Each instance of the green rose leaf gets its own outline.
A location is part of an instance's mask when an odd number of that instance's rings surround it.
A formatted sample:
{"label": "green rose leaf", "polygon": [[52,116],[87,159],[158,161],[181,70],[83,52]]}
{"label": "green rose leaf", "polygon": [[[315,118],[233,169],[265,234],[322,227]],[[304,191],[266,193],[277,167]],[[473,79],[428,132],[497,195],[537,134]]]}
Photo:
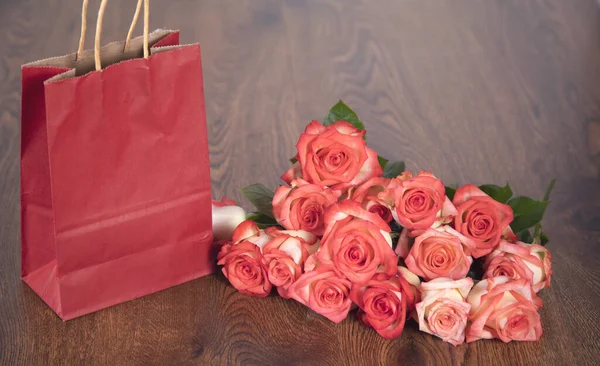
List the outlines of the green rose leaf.
{"label": "green rose leaf", "polygon": [[532,243],[533,239],[529,230],[527,229],[525,230],[523,230],[517,234],[519,242],[520,241],[526,243]]}
{"label": "green rose leaf", "polygon": [[246,218],[255,222],[256,222],[260,229],[264,229],[268,227],[277,226],[278,226],[278,223],[274,218],[264,214],[265,213],[257,212],[253,212],[248,214]]}
{"label": "green rose leaf", "polygon": [[453,186],[445,186],[445,190],[446,196],[450,199],[448,200],[452,201],[456,192],[456,188]]}
{"label": "green rose leaf", "polygon": [[507,203],[510,205],[514,212],[514,219],[510,226],[514,232],[520,232],[533,226],[540,222],[543,216],[548,203],[547,201],[538,201],[528,197],[522,196],[518,196],[511,199]]}
{"label": "green rose leaf", "polygon": [[294,163],[298,162],[297,158],[295,157],[293,157],[288,160],[293,164],[296,164]]}
{"label": "green rose leaf", "polygon": [[270,217],[273,217],[273,211],[272,202],[274,193],[263,185],[261,184],[254,184],[240,189],[240,191],[248,201],[254,205],[260,213],[262,213]]}
{"label": "green rose leaf", "polygon": [[512,197],[513,193],[508,183],[503,187],[491,184],[483,185],[479,186],[480,189],[487,194],[492,198],[498,202],[505,203]]}
{"label": "green rose leaf", "polygon": [[383,172],[383,177],[386,178],[394,178],[401,174],[401,173],[405,171],[405,163],[402,161],[396,161],[398,162],[393,162],[386,164],[386,165]]}
{"label": "green rose leaf", "polygon": [[383,157],[379,156],[378,155],[378,160],[380,165],[382,169],[386,169],[385,168],[389,160]]}
{"label": "green rose leaf", "polygon": [[354,111],[340,100],[329,111],[322,124],[326,126],[338,121],[347,121],[355,127],[360,130],[365,130],[365,126]]}

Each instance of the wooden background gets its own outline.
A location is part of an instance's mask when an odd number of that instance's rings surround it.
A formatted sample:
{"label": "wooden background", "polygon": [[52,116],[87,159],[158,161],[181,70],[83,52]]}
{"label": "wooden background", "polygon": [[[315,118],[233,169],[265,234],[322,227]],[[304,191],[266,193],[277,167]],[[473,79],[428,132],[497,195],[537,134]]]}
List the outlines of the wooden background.
{"label": "wooden background", "polygon": [[[544,333],[540,341],[505,344],[499,341],[481,341],[455,348],[409,325],[400,339],[386,341],[351,317],[337,326],[295,302],[275,297],[256,299],[240,295],[219,276],[210,276],[64,323],[20,280],[19,182],[20,65],[25,62],[75,51],[80,25],[80,0],[1,0],[0,5],[0,365],[88,364],[131,365],[344,365],[465,364],[506,365],[527,364],[590,365],[600,360],[600,245],[600,9],[594,0],[244,0],[152,0],[152,27],[180,27],[183,43],[200,42],[203,50],[213,189],[215,197],[225,194],[241,200],[236,188],[258,181],[275,188],[303,126],[311,119],[322,119],[330,106],[341,98],[356,109],[368,126],[370,146],[389,158],[405,160],[409,169],[431,169],[447,183],[510,183],[517,193],[541,197],[550,178],[557,177],[557,184],[545,222],[554,259],[552,287],[540,293],[545,303],[541,311]],[[136,0],[110,0],[106,12],[103,42],[125,38]],[[90,1],[90,24],[94,24],[99,0]]]}

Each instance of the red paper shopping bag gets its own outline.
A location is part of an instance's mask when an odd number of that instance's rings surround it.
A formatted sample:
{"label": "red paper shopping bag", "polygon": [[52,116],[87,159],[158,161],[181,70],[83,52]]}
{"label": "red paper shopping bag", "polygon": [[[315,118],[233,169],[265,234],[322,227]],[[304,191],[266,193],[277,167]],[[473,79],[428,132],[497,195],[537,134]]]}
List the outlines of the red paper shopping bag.
{"label": "red paper shopping bag", "polygon": [[62,319],[66,320],[173,286],[213,272],[211,216],[210,172],[200,51],[199,45],[179,46],[179,32],[164,30],[148,33],[148,0],[144,0],[145,6],[144,36],[99,47],[103,10],[107,3],[103,0],[99,14],[95,50],[82,51],[83,36],[77,53],[30,63],[22,67],[21,207],[22,211],[22,278]]}

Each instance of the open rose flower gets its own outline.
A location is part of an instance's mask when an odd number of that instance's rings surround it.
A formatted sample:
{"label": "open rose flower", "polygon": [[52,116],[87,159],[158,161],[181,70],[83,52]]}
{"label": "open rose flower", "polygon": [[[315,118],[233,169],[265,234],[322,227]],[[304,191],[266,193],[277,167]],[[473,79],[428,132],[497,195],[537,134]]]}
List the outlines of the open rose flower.
{"label": "open rose flower", "polygon": [[503,236],[513,241],[516,239],[509,225],[512,221],[514,217],[512,208],[493,199],[473,184],[467,184],[457,189],[454,197],[453,202],[458,212],[454,222],[455,229],[470,239],[472,239],[470,246],[473,257],[478,258],[492,252],[498,244]]}
{"label": "open rose flower", "polygon": [[370,212],[376,213],[381,216],[386,223],[390,223],[393,219],[393,217],[390,209],[383,204],[377,199],[377,195],[385,190],[391,179],[380,177],[374,177],[353,189],[350,195],[350,199],[360,203],[363,208]]}
{"label": "open rose flower", "polygon": [[373,328],[384,338],[389,339],[393,339],[399,337],[403,330],[408,311],[415,306],[415,302],[414,289],[403,276],[389,276],[383,273],[379,273],[364,284],[353,284],[350,296],[353,302],[360,307],[359,318],[364,324]]}
{"label": "open rose flower", "polygon": [[306,259],[318,249],[318,238],[314,235],[305,231],[280,230],[273,228],[264,230],[271,238],[262,249],[262,252],[267,269],[268,278],[271,283],[276,286],[279,294],[285,298],[289,298],[288,289],[302,274],[302,268]]}
{"label": "open rose flower", "polygon": [[319,236],[323,235],[324,229],[323,212],[328,206],[337,201],[341,194],[341,192],[329,189],[316,184],[311,184],[299,178],[292,181],[290,187],[285,186],[281,186],[276,190],[273,200],[273,213],[278,223],[287,229],[305,230]]}
{"label": "open rose flower", "polygon": [[429,280],[440,277],[448,277],[454,280],[464,278],[467,274],[473,261],[468,248],[463,245],[462,235],[461,235],[448,226],[444,226],[438,229],[428,229],[422,234],[416,237],[413,245],[405,259],[406,266],[413,272],[427,280]]}
{"label": "open rose flower", "polygon": [[503,276],[483,280],[473,287],[467,299],[471,306],[469,318],[472,322],[467,329],[466,336],[467,343],[482,339],[500,338],[504,343],[512,340],[521,341],[536,341],[542,336],[542,329],[538,310],[542,305],[542,300],[534,292],[527,280],[523,278],[516,280]]}
{"label": "open rose flower", "polygon": [[345,276],[354,283],[366,283],[376,272],[384,272],[392,276],[397,270],[397,258],[394,253],[391,246],[390,228],[379,215],[365,210],[356,201],[344,200],[329,207],[325,213],[326,230],[321,242],[321,248],[316,255],[317,259],[324,264],[332,264]]}
{"label": "open rose flower", "polygon": [[345,278],[331,265],[320,265],[312,270],[301,275],[296,282],[291,285],[288,291],[290,297],[303,304],[334,322],[338,323],[345,319],[350,309],[352,302],[349,296],[351,282]]}
{"label": "open rose flower", "polygon": [[518,242],[513,244],[501,239],[498,248],[487,256],[483,267],[485,271],[484,278],[504,276],[514,279],[524,278],[531,284],[533,289],[536,293],[541,289],[549,287],[552,273],[551,266],[551,255],[549,251],[541,245]]}
{"label": "open rose flower", "polygon": [[[353,185],[361,184],[370,178],[381,175],[383,171],[378,161],[377,153],[366,146],[364,138],[365,130],[359,130],[346,121],[338,121],[325,127],[317,121],[312,121],[306,128],[304,133],[300,137],[296,145],[298,153],[297,158],[301,168],[303,180],[323,186],[331,187],[336,190],[344,190]],[[282,179],[286,180],[292,177],[296,177],[295,167],[291,167],[291,171],[285,173]]]}
{"label": "open rose flower", "polygon": [[451,221],[456,212],[456,210],[445,194],[445,188],[441,180],[437,179],[431,172],[422,171],[414,178],[411,172],[405,172],[400,176],[391,180],[385,191],[378,194],[378,199],[391,208],[394,219],[405,228],[411,230],[423,230],[432,227],[436,227]]}
{"label": "open rose flower", "polygon": [[222,272],[232,285],[242,293],[255,296],[264,297],[270,293],[272,286],[267,277],[267,269],[264,263],[264,259],[258,246],[248,241],[242,241],[236,244],[232,243],[224,245],[221,249],[218,255],[218,265],[223,265]]}
{"label": "open rose flower", "polygon": [[438,278],[422,284],[420,289],[422,300],[416,306],[420,330],[436,336],[456,346],[463,343],[465,339],[465,331],[467,324],[468,317],[471,306],[465,299],[474,284],[472,278],[465,278],[458,280],[454,280],[447,278]]}

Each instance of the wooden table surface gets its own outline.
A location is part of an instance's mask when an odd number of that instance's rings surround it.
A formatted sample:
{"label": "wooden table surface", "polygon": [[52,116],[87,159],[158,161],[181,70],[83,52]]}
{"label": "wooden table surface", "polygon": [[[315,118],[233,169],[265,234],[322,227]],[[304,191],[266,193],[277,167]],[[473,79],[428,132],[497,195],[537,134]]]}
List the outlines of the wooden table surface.
{"label": "wooden table surface", "polygon": [[[236,188],[258,181],[275,188],[293,152],[295,142],[307,121],[323,118],[328,108],[340,98],[355,108],[368,126],[370,146],[389,158],[404,159],[409,169],[431,169],[447,183],[510,183],[517,193],[541,197],[550,178],[558,180],[545,221],[554,262],[552,288],[540,292],[545,304],[541,311],[544,333],[540,341],[505,344],[495,339],[454,347],[420,331],[412,322],[398,340],[386,341],[351,317],[336,325],[295,302],[274,296],[262,300],[238,294],[221,276],[213,275],[64,323],[19,279],[20,267],[19,163],[20,65],[25,62],[75,51],[80,25],[80,0],[1,0],[0,5],[0,365],[69,365],[73,364],[142,365],[355,365],[454,364],[512,365],[523,364],[590,365],[600,361],[600,92],[600,9],[594,0],[285,0],[244,0],[152,1],[152,27],[180,28],[183,43],[200,42],[202,47],[214,197],[227,195],[242,199]],[[136,1],[110,0],[106,10],[103,41],[124,39]],[[90,24],[94,24],[99,0],[90,1]]]}

